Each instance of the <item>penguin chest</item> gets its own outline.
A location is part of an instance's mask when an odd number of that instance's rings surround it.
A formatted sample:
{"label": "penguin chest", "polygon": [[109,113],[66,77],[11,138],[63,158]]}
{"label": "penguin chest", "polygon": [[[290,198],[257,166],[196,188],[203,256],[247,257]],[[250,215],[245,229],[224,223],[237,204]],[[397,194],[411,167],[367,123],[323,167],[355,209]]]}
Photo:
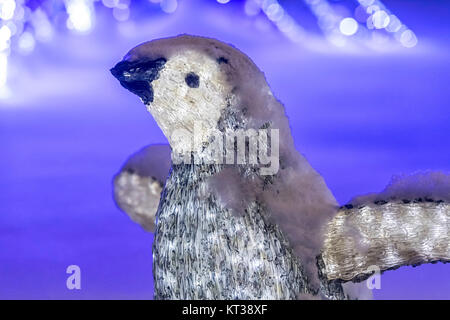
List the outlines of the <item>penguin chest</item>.
{"label": "penguin chest", "polygon": [[214,196],[207,193],[206,179],[220,168],[214,167],[203,167],[195,165],[174,166],[164,189],[157,215],[158,219],[153,248],[153,268],[155,288],[155,298],[160,299],[292,299],[297,297],[299,293],[306,292],[306,280],[298,259],[293,254],[286,240],[276,226],[269,224],[261,207],[256,202],[247,209],[244,215],[236,216],[220,204]]}

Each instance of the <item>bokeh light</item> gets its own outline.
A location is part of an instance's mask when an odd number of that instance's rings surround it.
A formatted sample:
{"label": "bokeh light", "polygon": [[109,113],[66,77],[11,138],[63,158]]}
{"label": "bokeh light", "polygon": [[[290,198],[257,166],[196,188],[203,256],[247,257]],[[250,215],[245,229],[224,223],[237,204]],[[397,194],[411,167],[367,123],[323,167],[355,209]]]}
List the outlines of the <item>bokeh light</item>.
{"label": "bokeh light", "polygon": [[418,40],[414,33],[410,30],[406,30],[402,32],[400,37],[400,41],[403,46],[407,48],[411,48],[417,45]]}
{"label": "bokeh light", "polygon": [[31,32],[24,32],[20,37],[18,41],[18,45],[19,51],[21,54],[27,54],[31,53],[34,49],[35,45],[35,40]]}
{"label": "bokeh light", "polygon": [[[328,43],[340,48],[354,48],[361,47],[365,50],[395,48],[392,42],[397,41],[403,48],[413,48],[418,42],[416,34],[408,27],[379,0],[358,0],[356,5],[346,1],[314,0],[302,0],[307,9],[314,17],[322,33],[320,37],[303,25],[303,20],[295,14],[295,4],[274,0],[218,0],[214,2],[226,5],[237,13],[238,8],[247,19],[252,19],[252,23],[259,33],[270,32],[271,26],[275,26],[281,34],[294,43],[311,48],[320,48],[319,42],[324,40]],[[142,15],[158,6],[161,13],[174,14],[179,8],[179,0],[64,0],[58,3],[51,0],[42,0],[34,2],[22,0],[0,0],[0,50],[8,55],[21,54],[31,54],[39,43],[47,43],[52,41],[57,33],[63,32],[62,27],[78,34],[88,34],[95,28],[98,6],[108,9],[117,24],[117,29],[121,36],[131,37],[138,32],[137,24],[132,17]],[[381,30],[389,36],[376,32]],[[185,2],[187,7],[192,2]],[[152,12],[152,18],[157,16]]]}
{"label": "bokeh light", "polygon": [[[366,25],[367,29],[384,30],[391,34],[403,47],[410,48],[414,47],[417,43],[417,38],[413,31],[409,29],[406,25],[402,23],[398,17],[390,12],[384,4],[379,0],[358,0],[358,2],[368,15],[369,15],[366,20]],[[374,43],[373,39],[377,39],[375,48],[383,48],[387,46],[389,42],[384,40],[388,39],[385,36],[375,32],[372,36],[372,44]],[[360,9],[355,11],[355,16],[359,19],[364,19],[364,15]],[[410,30],[406,35],[402,37],[404,30]],[[383,41],[379,41],[379,39],[383,39]],[[407,40],[402,40],[403,39],[409,39]]]}
{"label": "bokeh light", "polygon": [[244,7],[245,13],[249,16],[254,16],[261,12],[261,7],[259,3],[255,0],[246,0]]}
{"label": "bokeh light", "polygon": [[3,25],[0,29],[0,51],[7,50],[5,49],[9,48],[10,39],[12,34],[11,31],[7,25]]}
{"label": "bokeh light", "polygon": [[119,0],[102,0],[102,2],[105,7],[112,8],[116,7],[119,3]]}
{"label": "bokeh light", "polygon": [[5,86],[6,84],[7,79],[8,61],[8,57],[6,53],[2,52],[0,52],[0,88]]}
{"label": "bokeh light", "polygon": [[69,16],[67,22],[67,27],[76,31],[82,32],[86,32],[90,31],[93,26],[93,20],[92,9],[91,7],[92,3],[88,0],[66,0],[67,12]]}
{"label": "bokeh light", "polygon": [[358,24],[356,20],[352,18],[345,18],[340,22],[340,26],[339,26],[341,33],[347,36],[349,36],[353,35],[357,32],[358,28]]}
{"label": "bokeh light", "polygon": [[14,0],[0,0],[0,19],[7,20],[9,20],[13,18],[14,13],[16,6],[16,4]]}
{"label": "bokeh light", "polygon": [[113,15],[117,21],[127,21],[130,15],[130,10],[127,5],[126,7],[124,4],[124,6],[120,6],[113,8]]}
{"label": "bokeh light", "polygon": [[389,19],[389,23],[386,27],[386,30],[389,32],[395,32],[399,31],[402,25],[401,21],[394,15],[390,15]]}
{"label": "bokeh light", "polygon": [[373,26],[378,29],[382,29],[387,27],[388,26],[390,22],[390,18],[388,14],[384,11],[382,10],[378,10],[373,14],[371,18],[372,20]]}
{"label": "bokeh light", "polygon": [[177,9],[178,5],[178,1],[176,0],[163,0],[160,2],[160,6],[163,12],[164,11],[166,13],[174,13]]}

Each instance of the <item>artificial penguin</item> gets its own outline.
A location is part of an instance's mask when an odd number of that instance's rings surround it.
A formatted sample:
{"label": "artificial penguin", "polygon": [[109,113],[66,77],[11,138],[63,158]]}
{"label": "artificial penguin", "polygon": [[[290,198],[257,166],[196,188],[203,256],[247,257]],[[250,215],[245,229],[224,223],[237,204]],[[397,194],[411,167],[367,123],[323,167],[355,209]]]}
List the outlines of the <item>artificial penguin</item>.
{"label": "artificial penguin", "polygon": [[[418,177],[434,186],[434,190],[417,188],[397,188],[404,182],[398,182],[379,195],[359,198],[340,208],[323,179],[295,148],[284,106],[274,97],[264,75],[248,57],[234,47],[213,39],[184,35],[145,43],[131,50],[111,71],[123,87],[139,96],[169,141],[170,147],[149,147],[131,158],[115,178],[115,199],[119,206],[147,230],[155,232],[153,251],[154,294],[156,299],[285,299],[308,298],[342,299],[353,298],[342,282],[363,280],[373,272],[372,265],[382,271],[408,264],[450,260],[450,245],[448,235],[450,228],[450,180],[447,174],[435,173]],[[423,250],[425,241],[428,249]]]}

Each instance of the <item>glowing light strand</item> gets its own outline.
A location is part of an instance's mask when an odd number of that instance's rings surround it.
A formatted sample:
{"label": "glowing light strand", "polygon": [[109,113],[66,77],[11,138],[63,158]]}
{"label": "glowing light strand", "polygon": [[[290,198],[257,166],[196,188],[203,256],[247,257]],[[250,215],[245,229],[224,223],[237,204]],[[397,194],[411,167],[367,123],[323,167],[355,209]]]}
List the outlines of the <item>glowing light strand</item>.
{"label": "glowing light strand", "polygon": [[289,39],[294,42],[299,42],[305,38],[306,32],[304,28],[291,17],[288,13],[280,4],[277,0],[247,0],[245,4],[245,10],[246,14],[250,16],[258,14],[261,9],[269,20],[274,23],[277,28]]}
{"label": "glowing light strand", "polygon": [[415,46],[418,41],[415,33],[404,24],[401,21],[398,17],[391,13],[389,9],[379,0],[357,0],[361,7],[364,8],[366,12],[369,16],[366,23],[367,29],[383,29],[394,37],[403,47],[411,48]]}
{"label": "glowing light strand", "polygon": [[[46,1],[42,1],[38,7],[31,10],[24,0],[0,0],[0,92],[6,85],[9,56],[12,50],[25,55],[34,51],[37,42],[46,42],[51,40],[55,33],[53,21],[57,20],[63,10],[67,15],[66,25],[68,29],[80,33],[87,33],[95,27],[95,6],[100,4],[107,8],[112,9],[112,14],[118,22],[127,21],[130,17],[130,8],[131,0],[64,0],[58,5],[46,6]],[[417,43],[417,37],[400,19],[391,13],[380,0],[356,0],[368,16],[366,27],[373,30],[382,29],[391,35],[405,47],[414,47]],[[315,16],[320,27],[327,38],[336,44],[344,44],[346,39],[356,34],[361,26],[355,19],[348,17],[342,18],[326,0],[304,0]],[[283,7],[277,0],[246,0],[245,5],[245,13],[249,16],[253,16],[262,11],[267,18],[288,38],[294,42],[300,42],[305,39],[307,32]],[[153,4],[158,4],[163,12],[170,14],[176,11],[178,7],[178,0],[150,0]],[[227,3],[230,1],[220,0],[219,3]]]}

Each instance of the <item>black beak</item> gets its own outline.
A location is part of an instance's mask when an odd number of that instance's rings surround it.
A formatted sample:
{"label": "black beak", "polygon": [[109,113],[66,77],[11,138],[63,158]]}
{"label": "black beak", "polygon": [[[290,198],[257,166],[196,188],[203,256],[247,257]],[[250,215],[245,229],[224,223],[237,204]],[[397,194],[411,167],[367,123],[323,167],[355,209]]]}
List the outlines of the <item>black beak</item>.
{"label": "black beak", "polygon": [[163,69],[166,62],[166,58],[161,58],[154,60],[140,60],[131,62],[126,60],[116,64],[110,71],[115,78],[119,80],[120,84],[125,88],[140,97],[145,105],[153,101],[153,90],[151,82],[159,77],[159,71]]}

